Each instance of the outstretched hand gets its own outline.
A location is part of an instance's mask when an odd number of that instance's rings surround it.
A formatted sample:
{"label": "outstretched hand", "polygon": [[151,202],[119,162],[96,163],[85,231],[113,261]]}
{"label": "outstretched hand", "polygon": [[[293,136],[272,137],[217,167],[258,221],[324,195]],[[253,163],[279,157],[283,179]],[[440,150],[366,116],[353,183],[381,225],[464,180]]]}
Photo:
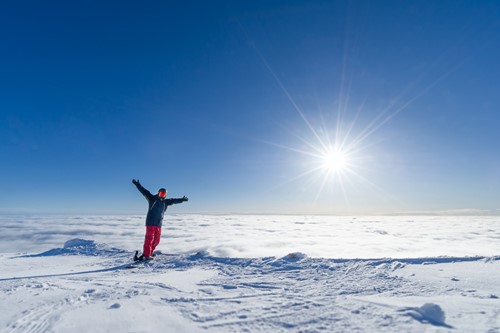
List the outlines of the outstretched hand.
{"label": "outstretched hand", "polygon": [[185,196],[183,196],[182,200],[184,201],[188,201],[188,198]]}
{"label": "outstretched hand", "polygon": [[135,186],[136,185],[140,184],[138,179],[133,179],[132,182]]}

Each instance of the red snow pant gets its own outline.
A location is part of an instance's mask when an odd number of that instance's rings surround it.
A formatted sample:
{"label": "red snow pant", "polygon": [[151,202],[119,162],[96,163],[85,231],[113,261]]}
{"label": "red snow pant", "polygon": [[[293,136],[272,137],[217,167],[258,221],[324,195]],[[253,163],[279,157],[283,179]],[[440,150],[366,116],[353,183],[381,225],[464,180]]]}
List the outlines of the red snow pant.
{"label": "red snow pant", "polygon": [[144,244],[143,249],[143,253],[144,257],[150,257],[158,244],[160,243],[161,231],[161,227],[153,226],[146,226],[146,232]]}

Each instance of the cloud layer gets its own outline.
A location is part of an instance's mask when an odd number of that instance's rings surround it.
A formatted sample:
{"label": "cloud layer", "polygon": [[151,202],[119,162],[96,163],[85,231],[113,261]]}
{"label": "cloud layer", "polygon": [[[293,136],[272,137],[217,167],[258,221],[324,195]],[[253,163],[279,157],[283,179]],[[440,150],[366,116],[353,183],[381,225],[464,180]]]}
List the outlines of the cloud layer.
{"label": "cloud layer", "polygon": [[[167,253],[194,253],[207,250],[212,255],[224,257],[251,257],[284,256],[289,253],[300,252],[312,257],[339,258],[406,258],[447,255],[454,256],[497,255],[500,251],[500,221],[493,217],[405,217],[401,216],[383,217],[283,216],[267,215],[170,215],[165,219],[162,239],[158,249]],[[78,238],[90,239],[129,251],[141,250],[144,237],[144,216],[0,216],[0,252],[16,253],[23,252],[36,253],[60,247],[69,239]]]}

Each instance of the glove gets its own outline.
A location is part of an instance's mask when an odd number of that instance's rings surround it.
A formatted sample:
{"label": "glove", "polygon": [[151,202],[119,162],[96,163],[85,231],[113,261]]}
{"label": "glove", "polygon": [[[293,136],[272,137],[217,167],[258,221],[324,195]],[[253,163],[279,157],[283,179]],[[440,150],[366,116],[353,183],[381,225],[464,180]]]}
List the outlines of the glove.
{"label": "glove", "polygon": [[133,179],[132,182],[135,186],[136,185],[140,184],[139,181],[140,180]]}
{"label": "glove", "polygon": [[182,200],[184,201],[188,201],[188,198],[185,196],[183,196]]}

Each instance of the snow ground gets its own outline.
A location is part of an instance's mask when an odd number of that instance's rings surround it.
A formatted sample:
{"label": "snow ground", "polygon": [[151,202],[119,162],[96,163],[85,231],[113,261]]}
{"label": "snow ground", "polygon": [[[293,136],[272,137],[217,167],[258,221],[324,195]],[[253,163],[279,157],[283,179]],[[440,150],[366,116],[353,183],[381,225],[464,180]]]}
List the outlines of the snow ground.
{"label": "snow ground", "polygon": [[[288,217],[260,216],[258,221],[248,216],[176,216],[178,229],[163,239],[160,249],[164,252],[151,263],[139,264],[137,268],[130,268],[131,247],[120,246],[124,238],[140,244],[142,240],[131,230],[129,236],[121,235],[121,228],[104,241],[98,232],[91,238],[92,228],[113,222],[112,217],[83,217],[79,223],[95,221],[95,226],[82,225],[76,230],[84,230],[80,239],[65,218],[23,218],[14,231],[14,218],[0,219],[1,249],[11,249],[0,254],[3,264],[0,272],[0,332],[313,332],[500,332],[500,263],[498,239],[499,222],[490,218],[433,219],[435,226],[424,218],[399,221],[395,218],[380,218],[375,225],[371,218],[354,225],[346,217],[326,225],[321,221],[327,217]],[[203,233],[199,224],[207,224],[207,229],[211,230],[210,220],[219,228],[228,230],[220,239],[231,239],[230,235],[248,231],[248,235],[259,236],[254,244],[262,244],[255,252],[271,252],[269,256],[244,256],[220,255],[219,251],[231,252],[235,244],[220,248],[212,245],[213,239]],[[308,240],[300,239],[304,224],[294,223],[307,220],[317,223],[318,234],[338,231],[345,237],[336,239],[335,248],[354,248],[357,241],[359,260],[354,255],[313,257],[303,250],[314,238],[314,224],[308,227]],[[400,233],[400,239],[412,239],[418,229],[424,253],[430,253],[436,237],[458,245],[445,250],[438,246],[429,256],[411,256],[412,242],[401,250],[402,256],[378,255],[393,251],[391,238],[363,245],[368,236],[359,231],[368,229],[386,231],[373,234],[383,236]],[[285,239],[297,238],[295,250],[281,257],[275,254],[289,248],[279,243],[274,248],[267,243],[275,243],[279,236],[265,230],[278,229],[280,224]],[[36,240],[35,232],[25,227],[45,225],[64,232]],[[458,250],[460,243],[471,244],[476,241],[466,237],[484,229],[487,234],[478,234],[483,246]],[[132,222],[142,225],[138,218],[130,217],[114,223],[112,227],[131,222],[123,229],[132,230]],[[20,243],[15,234],[25,234],[33,242],[14,252]],[[316,237],[320,246],[315,251],[330,249],[322,237]],[[253,237],[242,242],[243,249],[248,246]],[[46,245],[66,238],[56,246]],[[456,224],[461,228],[450,229],[450,224]],[[353,225],[350,238],[347,225]]]}

